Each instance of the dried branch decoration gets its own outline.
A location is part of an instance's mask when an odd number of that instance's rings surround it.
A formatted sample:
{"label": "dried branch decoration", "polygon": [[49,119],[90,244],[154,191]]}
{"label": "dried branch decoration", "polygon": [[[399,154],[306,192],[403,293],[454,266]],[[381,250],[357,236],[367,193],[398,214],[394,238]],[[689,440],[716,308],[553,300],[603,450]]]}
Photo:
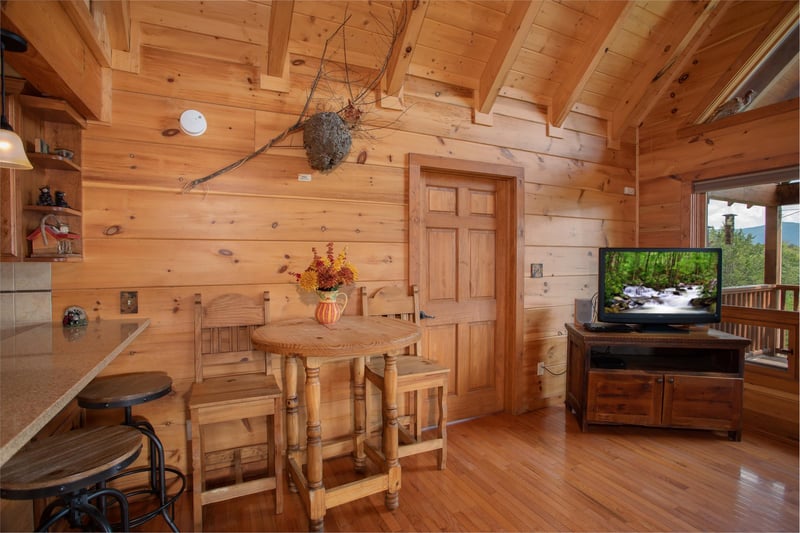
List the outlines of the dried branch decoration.
{"label": "dried branch decoration", "polygon": [[[319,67],[310,88],[308,96],[296,122],[250,154],[206,176],[187,183],[182,189],[185,194],[198,186],[235,169],[268,150],[289,136],[302,130],[304,146],[311,169],[323,171],[330,171],[346,158],[352,145],[351,130],[357,127],[363,113],[361,106],[367,103],[366,99],[378,86],[387,69],[393,51],[404,29],[408,16],[408,10],[414,8],[404,1],[398,17],[392,8],[390,25],[385,25],[375,18],[376,22],[386,35],[387,49],[382,61],[374,75],[367,79],[358,90],[354,90],[358,84],[351,79],[351,70],[347,62],[347,51],[344,29],[351,16],[345,13],[344,20],[326,40],[324,44]],[[343,79],[337,81],[345,84],[348,95],[347,104],[335,111],[325,111],[309,114],[309,108],[321,81],[331,78],[325,68],[329,62],[329,46],[339,33],[343,37],[344,65]]]}

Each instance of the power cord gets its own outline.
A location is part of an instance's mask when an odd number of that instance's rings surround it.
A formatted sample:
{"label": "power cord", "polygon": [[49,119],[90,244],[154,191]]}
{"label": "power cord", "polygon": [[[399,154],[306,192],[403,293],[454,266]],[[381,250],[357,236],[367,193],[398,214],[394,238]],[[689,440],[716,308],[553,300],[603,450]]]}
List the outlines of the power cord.
{"label": "power cord", "polygon": [[558,376],[562,375],[566,373],[566,368],[562,371],[557,373],[550,370],[547,366],[543,365],[542,366],[543,370],[544,370],[549,373],[549,374],[554,376]]}

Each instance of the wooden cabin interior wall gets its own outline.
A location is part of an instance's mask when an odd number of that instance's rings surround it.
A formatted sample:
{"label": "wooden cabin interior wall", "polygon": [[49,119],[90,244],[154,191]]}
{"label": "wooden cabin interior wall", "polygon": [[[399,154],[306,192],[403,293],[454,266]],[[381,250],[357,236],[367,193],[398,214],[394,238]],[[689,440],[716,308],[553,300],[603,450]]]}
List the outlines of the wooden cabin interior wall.
{"label": "wooden cabin interior wall", "polygon": [[[635,244],[635,198],[622,192],[634,184],[634,143],[630,135],[616,151],[606,148],[605,120],[574,113],[567,118],[560,138],[546,136],[546,110],[528,102],[500,97],[495,105],[492,127],[472,122],[472,91],[411,76],[405,80],[403,112],[367,106],[364,131],[356,131],[348,159],[329,174],[310,170],[299,133],[237,169],[183,195],[182,186],[249,153],[297,120],[319,62],[318,50],[290,50],[295,64],[290,69],[291,90],[284,94],[260,89],[255,64],[264,27],[243,25],[241,21],[268,21],[268,4],[225,2],[225,14],[215,13],[214,22],[200,15],[201,3],[130,2],[132,26],[141,42],[135,68],[113,70],[110,123],[91,123],[83,135],[84,260],[52,267],[53,319],[58,321],[65,306],[78,305],[86,309],[90,319],[120,317],[120,291],[138,291],[139,315],[151,318],[151,326],[127,353],[118,356],[106,373],[164,369],[174,379],[174,394],[136,409],[152,420],[168,451],[168,462],[187,470],[186,396],[194,377],[192,346],[193,293],[201,292],[206,300],[224,292],[271,293],[271,320],[312,315],[313,299],[299,291],[287,272],[303,270],[310,259],[312,245],[322,250],[329,241],[346,246],[361,275],[358,284],[374,289],[387,284],[408,284],[408,153],[417,153],[524,167],[525,173],[525,264],[543,263],[544,276],[536,279],[524,274],[525,346],[521,367],[522,403],[505,409],[520,411],[563,402],[566,343],[564,323],[572,320],[574,298],[591,298],[596,289],[596,247]],[[343,365],[323,371],[323,415],[327,439],[347,432],[352,418],[348,367]],[[292,34],[329,30],[331,25],[313,16],[325,3],[296,4]],[[170,135],[187,108],[204,112],[210,126],[205,136]],[[360,313],[355,289],[347,313]],[[540,360],[554,373],[535,375]],[[300,173],[312,174],[312,182],[297,181]]]}
{"label": "wooden cabin interior wall", "polygon": [[[260,88],[259,70],[271,5],[267,2],[226,2],[224,11],[212,2],[130,2],[131,49],[115,55],[108,88],[109,117],[99,111],[82,136],[84,260],[52,265],[53,319],[59,321],[65,307],[79,304],[94,318],[120,318],[120,291],[138,291],[139,315],[151,318],[151,327],[105,371],[109,373],[163,369],[174,379],[174,394],[136,409],[152,421],[166,446],[169,463],[188,471],[186,397],[194,376],[192,345],[193,294],[201,291],[205,300],[229,291],[257,294],[271,291],[271,320],[312,315],[314,300],[299,291],[287,273],[306,268],[313,245],[322,250],[328,241],[347,247],[366,288],[408,284],[408,153],[519,166],[525,171],[524,266],[524,354],[514,378],[521,393],[507,411],[519,412],[564,402],[566,339],[564,323],[572,321],[575,298],[592,298],[597,289],[596,249],[603,246],[688,245],[692,181],[781,165],[798,157],[797,103],[748,118],[742,115],[714,125],[686,126],[685,119],[694,109],[680,108],[682,93],[708,90],[716,79],[706,73],[675,84],[640,129],[638,148],[633,128],[622,134],[617,147],[608,148],[608,122],[585,106],[575,106],[557,132],[550,131],[547,108],[527,101],[511,86],[494,102],[490,126],[474,122],[474,90],[460,87],[459,62],[437,52],[435,39],[420,43],[420,51],[433,64],[453,67],[438,79],[425,78],[423,68],[411,68],[404,82],[402,112],[369,103],[347,159],[330,173],[314,172],[308,165],[300,132],[236,169],[184,194],[183,187],[251,152],[296,122],[316,73],[321,51],[305,36],[329,33],[337,26],[324,14],[334,2],[296,2],[292,21],[288,91],[277,92]],[[348,366],[340,365],[323,371],[322,394],[326,438],[345,434],[352,422]],[[203,112],[209,122],[208,132],[196,138],[177,132],[179,115],[190,108]],[[712,64],[729,40],[698,52]],[[359,314],[358,290],[352,290],[347,313]],[[531,278],[530,264],[543,264],[543,277]],[[540,361],[550,370],[539,377],[535,369]],[[311,182],[298,182],[298,174],[312,174]],[[442,12],[441,17],[470,15]],[[730,15],[729,24],[745,19]],[[438,23],[428,10],[429,25]]]}

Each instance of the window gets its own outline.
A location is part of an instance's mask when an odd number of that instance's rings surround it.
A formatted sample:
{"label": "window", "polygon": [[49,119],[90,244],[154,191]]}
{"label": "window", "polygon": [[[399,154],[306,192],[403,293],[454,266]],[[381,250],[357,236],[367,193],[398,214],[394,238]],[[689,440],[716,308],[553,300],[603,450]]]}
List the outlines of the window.
{"label": "window", "polygon": [[705,233],[698,243],[723,249],[723,302],[729,312],[723,311],[724,319],[718,328],[751,339],[752,343],[746,360],[749,364],[778,371],[788,375],[793,370],[796,353],[797,319],[790,312],[796,313],[800,280],[800,206],[798,202],[798,167],[775,171],[697,182],[694,190],[705,203]]}

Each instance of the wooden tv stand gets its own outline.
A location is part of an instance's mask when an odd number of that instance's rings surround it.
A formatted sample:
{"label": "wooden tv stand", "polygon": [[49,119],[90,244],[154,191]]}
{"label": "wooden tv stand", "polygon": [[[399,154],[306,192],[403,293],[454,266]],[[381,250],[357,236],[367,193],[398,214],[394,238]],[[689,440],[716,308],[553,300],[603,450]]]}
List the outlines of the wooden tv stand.
{"label": "wooden tv stand", "polygon": [[743,389],[744,355],[750,340],[712,329],[692,328],[688,333],[602,332],[589,332],[581,326],[568,323],[567,386],[566,405],[575,414],[582,431],[587,431],[589,424],[620,424],[680,428],[692,428],[727,431],[731,440],[741,440],[741,420]]}

